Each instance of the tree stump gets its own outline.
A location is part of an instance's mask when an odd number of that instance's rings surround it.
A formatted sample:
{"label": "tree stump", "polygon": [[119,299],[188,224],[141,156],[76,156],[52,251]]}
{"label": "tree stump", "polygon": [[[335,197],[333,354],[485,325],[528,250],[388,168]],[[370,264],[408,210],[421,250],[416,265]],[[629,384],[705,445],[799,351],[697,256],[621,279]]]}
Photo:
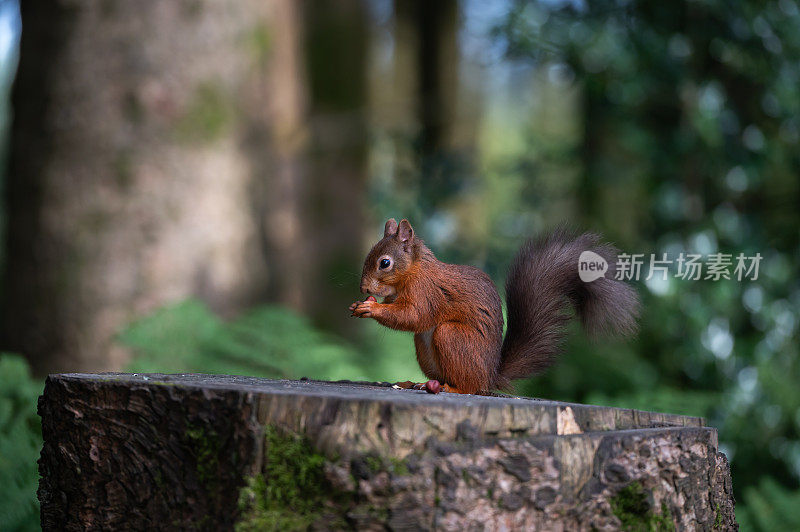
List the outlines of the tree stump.
{"label": "tree stump", "polygon": [[727,457],[718,451],[716,431],[699,418],[523,398],[471,396],[393,389],[389,384],[274,380],[220,375],[104,374],[50,375],[39,403],[44,442],[39,464],[42,525],[45,530],[74,530],[90,528],[249,530],[277,529],[442,530],[566,530],[671,529],[735,529],[734,503]]}

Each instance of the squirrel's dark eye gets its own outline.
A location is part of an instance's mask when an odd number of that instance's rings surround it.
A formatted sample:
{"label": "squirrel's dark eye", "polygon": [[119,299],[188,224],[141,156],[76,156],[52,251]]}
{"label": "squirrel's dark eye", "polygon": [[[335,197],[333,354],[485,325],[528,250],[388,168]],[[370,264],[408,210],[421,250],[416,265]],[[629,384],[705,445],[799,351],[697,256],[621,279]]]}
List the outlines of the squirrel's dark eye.
{"label": "squirrel's dark eye", "polygon": [[382,269],[386,269],[387,268],[391,265],[391,261],[387,258],[382,258],[379,263],[379,267]]}

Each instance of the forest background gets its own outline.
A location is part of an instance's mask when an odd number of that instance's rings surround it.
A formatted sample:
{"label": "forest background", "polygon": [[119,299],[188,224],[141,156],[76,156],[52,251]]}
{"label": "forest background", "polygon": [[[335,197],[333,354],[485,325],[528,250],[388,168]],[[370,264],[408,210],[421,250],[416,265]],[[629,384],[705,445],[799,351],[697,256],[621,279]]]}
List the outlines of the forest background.
{"label": "forest background", "polygon": [[[518,385],[518,393],[537,397],[705,416],[719,430],[721,447],[731,461],[738,519],[744,531],[800,529],[800,370],[798,347],[800,236],[800,12],[796,1],[706,0],[646,1],[319,0],[40,1],[0,0],[0,116],[3,126],[2,278],[0,288],[0,455],[0,530],[38,529],[37,460],[41,438],[35,402],[48,372],[109,370],[231,373],[286,378],[397,380],[419,379],[410,337],[348,316],[347,307],[356,298],[363,256],[389,217],[408,218],[440,259],[483,267],[501,287],[507,265],[522,241],[563,221],[604,234],[626,253],[642,253],[646,262],[637,288],[644,302],[640,333],[635,341],[589,343],[576,327],[558,367]],[[762,255],[758,279],[681,279],[676,259],[682,254]],[[645,280],[650,254],[673,261],[667,275]]]}

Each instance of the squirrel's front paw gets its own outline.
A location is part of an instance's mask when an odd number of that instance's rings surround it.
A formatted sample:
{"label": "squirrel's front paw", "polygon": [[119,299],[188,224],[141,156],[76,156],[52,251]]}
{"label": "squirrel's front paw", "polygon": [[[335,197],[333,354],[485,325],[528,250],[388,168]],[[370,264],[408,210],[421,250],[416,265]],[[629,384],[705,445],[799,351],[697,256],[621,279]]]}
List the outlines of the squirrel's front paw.
{"label": "squirrel's front paw", "polygon": [[354,303],[350,306],[351,316],[362,318],[368,318],[373,316],[376,310],[378,303],[375,301],[368,300],[366,301],[358,301]]}

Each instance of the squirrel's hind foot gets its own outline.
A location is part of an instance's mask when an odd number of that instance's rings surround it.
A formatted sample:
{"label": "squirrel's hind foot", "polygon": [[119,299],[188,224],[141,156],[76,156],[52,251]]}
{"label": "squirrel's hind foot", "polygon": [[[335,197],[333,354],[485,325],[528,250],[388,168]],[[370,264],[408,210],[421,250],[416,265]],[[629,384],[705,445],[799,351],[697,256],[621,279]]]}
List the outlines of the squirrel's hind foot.
{"label": "squirrel's hind foot", "polygon": [[465,391],[461,389],[454,386],[452,386],[448,384],[442,384],[441,391],[444,392],[460,394],[471,394],[472,392]]}

